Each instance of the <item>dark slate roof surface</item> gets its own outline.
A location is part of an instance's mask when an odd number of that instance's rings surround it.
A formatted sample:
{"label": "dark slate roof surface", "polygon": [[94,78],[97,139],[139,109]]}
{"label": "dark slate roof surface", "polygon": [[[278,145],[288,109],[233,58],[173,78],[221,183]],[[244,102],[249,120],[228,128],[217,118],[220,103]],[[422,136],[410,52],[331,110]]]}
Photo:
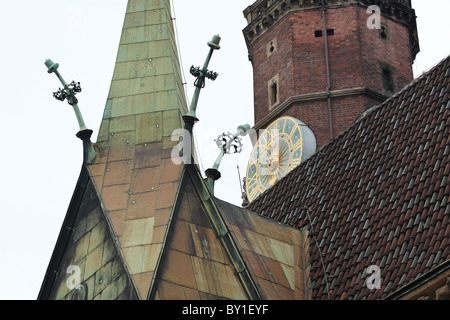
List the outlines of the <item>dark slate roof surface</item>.
{"label": "dark slate roof surface", "polygon": [[[298,228],[307,227],[310,231],[311,276],[314,299],[382,299],[450,259],[450,230],[449,226],[450,206],[450,139],[450,56],[381,105],[373,108],[361,116],[359,120],[343,134],[328,143],[309,159],[252,202],[247,209]],[[373,264],[380,267],[382,283],[379,290],[369,290],[365,283],[368,276],[366,269]]]}

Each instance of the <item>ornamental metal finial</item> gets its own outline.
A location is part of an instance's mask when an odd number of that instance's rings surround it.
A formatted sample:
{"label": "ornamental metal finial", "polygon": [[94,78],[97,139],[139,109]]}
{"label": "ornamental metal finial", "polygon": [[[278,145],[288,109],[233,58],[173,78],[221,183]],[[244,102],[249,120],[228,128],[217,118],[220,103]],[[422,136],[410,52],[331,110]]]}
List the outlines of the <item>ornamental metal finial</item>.
{"label": "ornamental metal finial", "polygon": [[217,170],[224,155],[229,154],[241,153],[243,144],[241,136],[245,136],[250,128],[250,124],[239,125],[236,133],[232,134],[230,132],[224,133],[220,135],[214,140],[221,151],[216,160],[212,168]]}
{"label": "ornamental metal finial", "polygon": [[81,113],[77,104],[78,102],[77,98],[74,96],[81,91],[80,82],[73,81],[68,85],[64,80],[58,71],[59,64],[54,62],[50,59],[48,59],[44,62],[48,69],[48,73],[55,73],[58,78],[62,84],[64,88],[59,88],[58,91],[53,93],[53,96],[58,100],[63,101],[67,99],[68,102],[73,108],[81,131],[87,130],[82,117]]}
{"label": "ornamental metal finial", "polygon": [[191,117],[196,118],[196,112],[200,91],[205,85],[206,78],[213,81],[217,78],[218,74],[214,71],[208,70],[208,66],[214,50],[219,50],[220,48],[219,44],[221,39],[219,35],[214,35],[211,41],[206,42],[210,48],[209,52],[202,68],[193,66],[190,68],[190,72],[196,79],[194,85],[196,88],[192,100],[189,111],[187,115]]}
{"label": "ornamental metal finial", "polygon": [[209,190],[212,195],[214,194],[214,182],[222,176],[218,170],[220,163],[226,153],[227,154],[240,153],[242,150],[242,138],[239,136],[245,136],[250,129],[250,124],[245,124],[239,126],[235,135],[228,132],[220,135],[214,140],[221,151],[216,160],[212,168],[206,170],[206,174],[207,178],[206,182]]}

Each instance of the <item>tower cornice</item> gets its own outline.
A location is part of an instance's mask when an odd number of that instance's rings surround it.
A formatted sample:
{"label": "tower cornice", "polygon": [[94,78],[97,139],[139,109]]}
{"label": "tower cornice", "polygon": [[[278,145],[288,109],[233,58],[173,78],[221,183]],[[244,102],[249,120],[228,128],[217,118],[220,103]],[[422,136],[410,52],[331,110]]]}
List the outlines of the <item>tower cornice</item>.
{"label": "tower cornice", "polygon": [[[258,0],[252,5],[247,7],[243,13],[247,21],[248,25],[243,31],[245,40],[248,48],[250,48],[254,42],[261,38],[271,27],[292,13],[302,11],[321,10],[322,6],[322,0]],[[372,5],[379,5],[382,15],[407,26],[409,30],[410,38],[412,59],[413,61],[420,50],[418,36],[415,11],[411,5],[411,0],[329,0],[325,0],[327,9],[332,9],[345,6],[358,5],[362,7],[367,8]]]}

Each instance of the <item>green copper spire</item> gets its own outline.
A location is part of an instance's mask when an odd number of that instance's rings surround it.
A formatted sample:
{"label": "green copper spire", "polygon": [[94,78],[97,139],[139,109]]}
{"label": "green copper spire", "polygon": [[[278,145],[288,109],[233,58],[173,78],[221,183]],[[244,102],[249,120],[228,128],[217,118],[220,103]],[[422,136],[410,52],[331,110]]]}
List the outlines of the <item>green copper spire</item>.
{"label": "green copper spire", "polygon": [[139,299],[147,299],[155,286],[163,249],[164,236],[168,233],[171,213],[174,209],[177,192],[182,179],[183,166],[174,164],[171,158],[171,152],[178,142],[172,140],[173,132],[183,128],[182,116],[188,112],[172,17],[169,0],[128,0],[114,71],[96,144],[99,155],[89,167],[112,228],[117,236],[117,241],[136,289]]}

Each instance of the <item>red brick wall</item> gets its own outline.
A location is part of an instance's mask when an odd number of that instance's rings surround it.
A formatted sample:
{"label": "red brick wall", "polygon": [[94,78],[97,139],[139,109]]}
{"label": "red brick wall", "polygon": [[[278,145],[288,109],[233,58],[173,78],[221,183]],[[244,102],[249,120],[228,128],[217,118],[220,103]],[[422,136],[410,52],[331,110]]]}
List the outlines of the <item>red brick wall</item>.
{"label": "red brick wall", "polygon": [[[269,110],[269,102],[267,85],[268,81],[278,74],[280,83],[279,89],[280,101],[283,101],[296,93],[292,79],[295,70],[293,60],[294,58],[292,50],[292,35],[290,19],[284,19],[266,34],[253,45],[253,54],[254,92],[255,123],[267,114]],[[266,45],[271,42],[275,37],[277,40],[277,48],[271,56],[267,57],[266,50]]]}
{"label": "red brick wall", "polygon": [[[328,36],[331,83],[331,91],[364,87],[389,97],[413,79],[408,28],[383,16],[381,21],[388,29],[388,39],[381,38],[379,30],[367,28],[367,20],[370,15],[366,13],[366,8],[358,6],[349,6],[327,10],[327,29],[334,29],[334,35]],[[300,11],[290,13],[277,23],[251,46],[251,51],[254,73],[254,82],[255,124],[270,112],[267,85],[268,81],[278,74],[279,78],[279,92],[280,104],[290,97],[305,94],[326,92],[327,86],[324,37],[315,37],[315,30],[323,30],[322,12],[318,10]],[[316,135],[319,147],[330,138],[327,99],[303,102],[289,108],[282,114],[294,116],[308,125]],[[356,95],[343,98],[335,98],[331,99],[333,127],[336,136],[346,130],[363,111],[372,106],[381,103],[367,96]],[[382,70],[387,67],[393,73],[394,89],[391,93],[383,87]],[[267,58],[266,45],[275,38],[277,39],[277,49]]]}
{"label": "red brick wall", "polygon": [[[382,85],[380,64],[384,63],[392,67],[395,80],[394,93],[401,89],[413,79],[412,59],[411,54],[409,32],[407,26],[395,22],[383,16],[381,21],[383,25],[386,25],[388,29],[388,37],[385,39],[381,38],[378,30],[371,30],[364,27],[360,30],[361,34],[362,50],[362,63],[364,75],[364,86],[381,93],[390,96],[393,92],[386,91]],[[368,15],[361,9],[359,23],[362,27],[365,25]]]}
{"label": "red brick wall", "polygon": [[[354,6],[335,9],[331,9],[327,10],[327,27],[334,30],[334,35],[328,37],[329,49],[329,54],[331,81],[331,89],[335,90],[359,87],[363,85],[364,79],[362,60],[361,54],[364,43],[360,33],[362,28],[367,29],[366,22],[362,23],[358,22],[361,14],[367,16],[364,9]],[[323,42],[323,38],[318,38],[318,40]]]}

